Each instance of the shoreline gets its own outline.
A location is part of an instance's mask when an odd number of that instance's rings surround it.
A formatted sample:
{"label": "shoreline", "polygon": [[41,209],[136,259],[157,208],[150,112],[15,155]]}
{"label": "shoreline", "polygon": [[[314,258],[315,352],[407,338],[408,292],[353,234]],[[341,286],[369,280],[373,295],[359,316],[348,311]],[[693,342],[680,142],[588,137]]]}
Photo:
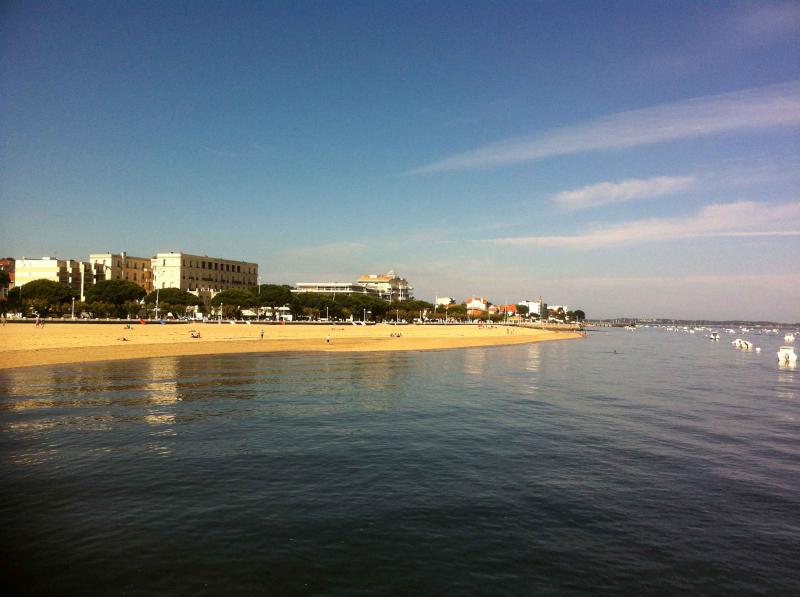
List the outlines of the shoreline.
{"label": "shoreline", "polygon": [[[79,327],[48,323],[45,328],[39,329],[6,326],[0,329],[0,371],[41,366],[167,357],[255,353],[318,352],[367,352],[418,351],[512,345],[580,338],[581,334],[574,332],[557,332],[498,326],[469,329],[458,327],[394,326],[386,324],[371,326],[313,326],[297,325],[265,328],[265,337],[260,337],[261,326],[202,324],[193,327],[201,333],[200,339],[191,338],[186,326],[175,327],[151,325],[122,329],[105,325]],[[400,332],[400,338],[390,335]],[[330,344],[324,339],[330,334]]]}

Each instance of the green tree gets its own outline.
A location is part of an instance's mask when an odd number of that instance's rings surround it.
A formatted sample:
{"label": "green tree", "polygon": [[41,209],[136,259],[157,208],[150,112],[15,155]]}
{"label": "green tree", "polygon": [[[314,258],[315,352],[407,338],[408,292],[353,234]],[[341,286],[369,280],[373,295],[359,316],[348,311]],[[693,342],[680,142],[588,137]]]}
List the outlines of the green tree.
{"label": "green tree", "polygon": [[522,316],[530,314],[529,313],[529,307],[526,305],[521,304],[517,304],[516,307],[517,309],[517,313]]}
{"label": "green tree", "polygon": [[248,290],[242,289],[230,289],[219,293],[211,300],[211,305],[216,307],[221,304],[225,307],[231,306],[235,307],[246,308],[257,306],[257,296]]}
{"label": "green tree", "polygon": [[448,306],[446,312],[446,316],[447,320],[464,321],[467,319],[467,311],[465,305],[461,304],[457,305],[452,305]]}
{"label": "green tree", "polygon": [[202,302],[198,297],[191,293],[177,288],[166,288],[151,292],[146,296],[145,301],[149,308],[139,314],[140,317],[148,312],[153,312],[158,298],[158,305],[159,315],[171,313],[177,316],[185,315],[189,308],[202,306]]}
{"label": "green tree", "polygon": [[290,304],[292,300],[291,286],[287,285],[264,284],[259,287],[254,287],[251,291],[257,298],[258,306],[274,308],[286,306]]}
{"label": "green tree", "polygon": [[145,303],[154,305],[158,297],[159,304],[163,303],[172,305],[195,306],[200,305],[202,301],[192,293],[184,291],[178,288],[165,288],[152,292],[146,296]]}
{"label": "green tree", "polygon": [[[96,284],[86,289],[86,302],[93,304],[100,303],[104,306],[99,309],[104,312],[106,316],[119,317],[130,315],[132,310],[128,304],[142,300],[147,293],[144,288],[133,282],[126,280],[102,280]],[[111,309],[104,307],[107,305],[111,305]]]}
{"label": "green tree", "polygon": [[573,311],[573,317],[575,321],[581,322],[585,321],[586,316],[583,310],[578,309],[578,310]]}
{"label": "green tree", "polygon": [[64,303],[70,303],[74,295],[69,285],[48,280],[40,279],[29,282],[22,286],[17,286],[9,292],[8,303],[8,309],[21,310],[24,314],[28,307],[32,308],[44,317]]}
{"label": "green tree", "polygon": [[86,289],[86,301],[91,303],[96,302],[108,303],[115,306],[118,315],[122,315],[125,313],[124,304],[130,301],[139,301],[146,295],[146,291],[142,287],[135,283],[124,280],[102,280]]}

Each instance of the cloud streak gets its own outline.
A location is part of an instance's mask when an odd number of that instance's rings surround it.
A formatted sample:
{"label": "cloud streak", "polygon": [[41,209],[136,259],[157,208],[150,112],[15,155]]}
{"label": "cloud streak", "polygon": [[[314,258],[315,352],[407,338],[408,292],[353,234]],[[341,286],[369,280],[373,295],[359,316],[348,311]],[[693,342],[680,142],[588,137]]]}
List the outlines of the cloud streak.
{"label": "cloud streak", "polygon": [[792,126],[800,124],[800,80],[783,84],[685,100],[643,109],[614,114],[579,125],[554,130],[532,138],[510,139],[453,155],[412,170],[408,174],[421,174],[501,166],[590,151],[621,149],[644,145],[743,130],[761,129],[779,126]]}
{"label": "cloud streak", "polygon": [[603,182],[555,194],[551,200],[567,211],[575,211],[608,204],[628,202],[642,199],[659,197],[686,190],[692,187],[695,181],[694,177],[674,177],[662,176],[646,179],[629,179],[618,182]]}
{"label": "cloud streak", "polygon": [[800,202],[777,204],[742,201],[740,202],[712,204],[705,207],[696,214],[688,217],[643,219],[599,228],[586,233],[572,235],[516,237],[479,241],[503,246],[560,247],[578,249],[589,249],[674,240],[708,237],[741,237],[800,236]]}

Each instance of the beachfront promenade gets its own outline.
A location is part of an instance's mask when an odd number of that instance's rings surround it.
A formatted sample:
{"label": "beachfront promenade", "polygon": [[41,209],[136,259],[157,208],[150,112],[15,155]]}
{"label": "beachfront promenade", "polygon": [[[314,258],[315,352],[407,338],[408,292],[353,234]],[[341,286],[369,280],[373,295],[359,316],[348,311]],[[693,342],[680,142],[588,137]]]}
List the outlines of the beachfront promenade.
{"label": "beachfront promenade", "polygon": [[[579,338],[581,334],[571,331],[556,331],[497,325],[401,325],[381,324],[365,326],[346,324],[321,325],[317,324],[262,325],[202,323],[195,324],[167,325],[131,323],[128,330],[124,321],[114,324],[48,323],[42,329],[30,324],[8,324],[0,328],[0,369],[44,365],[173,356],[257,352],[326,351],[349,352],[411,350],[429,350],[519,344],[564,339]],[[192,338],[191,330],[199,332],[200,338]]]}

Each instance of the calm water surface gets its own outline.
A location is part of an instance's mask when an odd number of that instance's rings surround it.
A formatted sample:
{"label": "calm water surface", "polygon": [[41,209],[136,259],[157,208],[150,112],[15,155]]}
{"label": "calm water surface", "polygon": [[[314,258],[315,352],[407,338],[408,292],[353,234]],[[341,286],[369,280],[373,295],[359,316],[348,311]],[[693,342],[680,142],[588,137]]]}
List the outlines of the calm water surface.
{"label": "calm water surface", "polygon": [[17,593],[162,595],[229,594],[483,594],[675,592],[793,594],[800,591],[800,393],[798,371],[778,368],[775,353],[782,337],[757,338],[762,354],[745,353],[696,335],[644,331],[598,331],[585,340],[510,347],[413,353],[253,355],[170,358],[0,372],[0,570],[5,585]]}

